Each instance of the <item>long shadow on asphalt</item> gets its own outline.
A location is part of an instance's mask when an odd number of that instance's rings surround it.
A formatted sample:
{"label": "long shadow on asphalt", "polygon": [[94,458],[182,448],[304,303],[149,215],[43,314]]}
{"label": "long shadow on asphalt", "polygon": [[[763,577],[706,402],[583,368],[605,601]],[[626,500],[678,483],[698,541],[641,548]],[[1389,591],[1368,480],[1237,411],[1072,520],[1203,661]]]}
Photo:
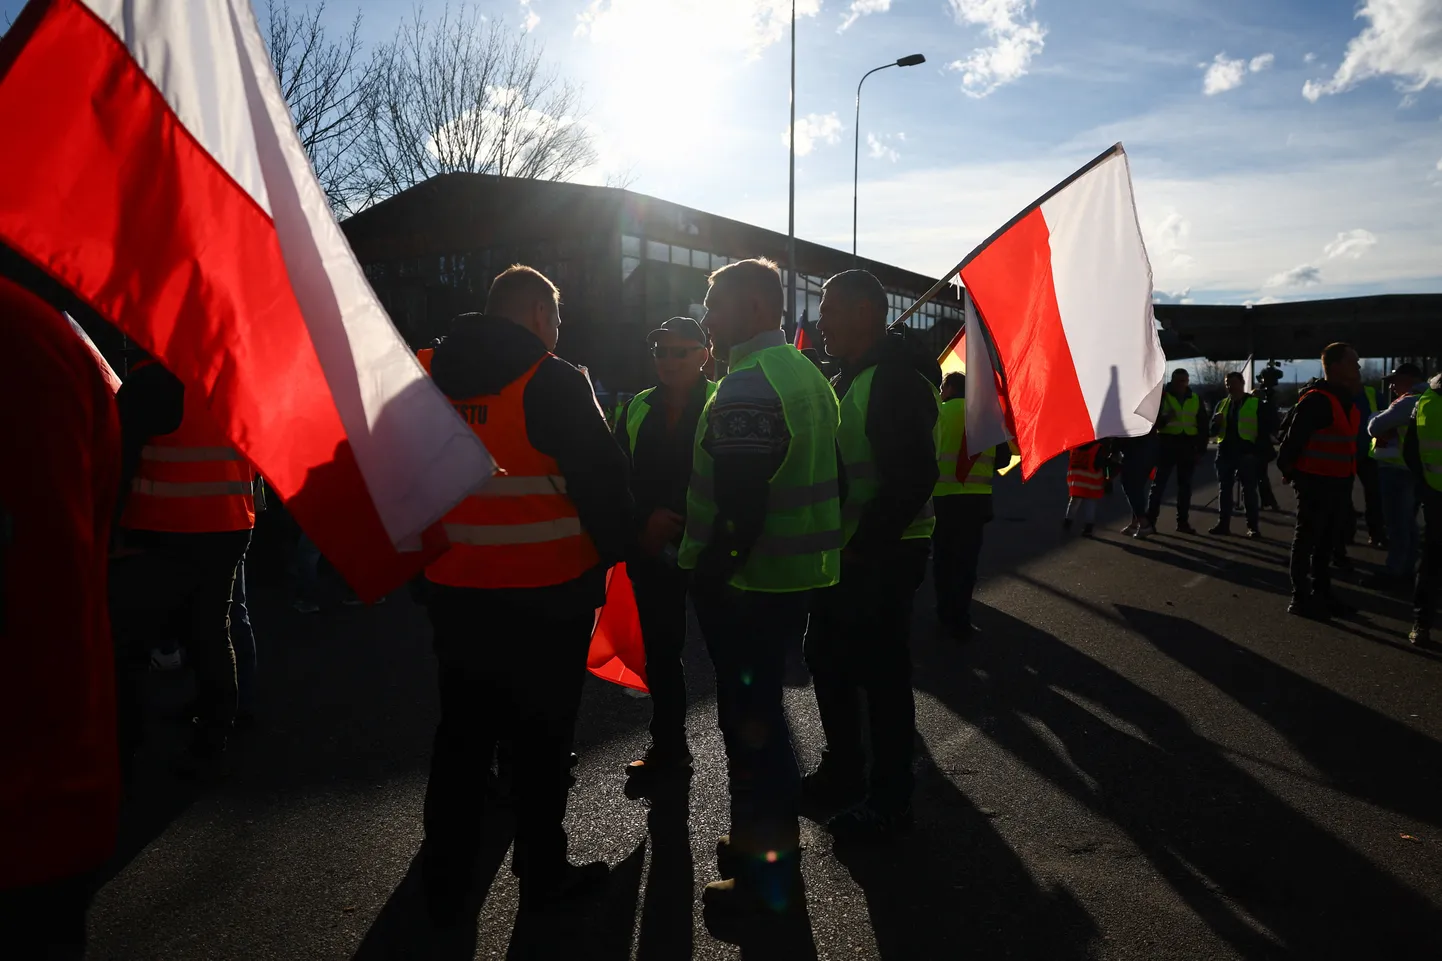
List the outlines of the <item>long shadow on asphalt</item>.
{"label": "long shadow on asphalt", "polygon": [[[1442,911],[1283,801],[1206,739],[1170,704],[1042,630],[999,612],[984,611],[978,619],[999,642],[979,644],[958,657],[987,676],[982,682],[973,670],[928,671],[924,688],[1082,805],[1124,830],[1161,876],[1213,930],[1245,958],[1435,958],[1435,935],[1442,927]],[[1340,787],[1435,822],[1436,776],[1415,773],[1426,764],[1437,770],[1442,751],[1436,743],[1261,659],[1239,655],[1237,645],[1179,618],[1123,607],[1124,621],[1164,651],[1195,667],[1295,739]],[[1059,753],[1032,724],[1043,725],[1065,750]],[[1106,719],[1108,713],[1141,733],[1139,737]]]}

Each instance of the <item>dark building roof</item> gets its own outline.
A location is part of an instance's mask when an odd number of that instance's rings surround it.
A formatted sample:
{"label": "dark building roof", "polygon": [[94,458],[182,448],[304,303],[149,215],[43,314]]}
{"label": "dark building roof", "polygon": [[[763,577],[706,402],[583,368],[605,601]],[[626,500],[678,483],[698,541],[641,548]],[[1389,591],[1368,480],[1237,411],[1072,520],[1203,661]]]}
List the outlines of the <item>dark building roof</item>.
{"label": "dark building roof", "polygon": [[1163,327],[1162,344],[1169,358],[1204,356],[1212,360],[1243,360],[1251,354],[1258,358],[1302,358],[1318,356],[1327,344],[1339,341],[1352,343],[1363,357],[1425,357],[1442,355],[1442,294],[1392,295],[1247,306],[1157,305],[1154,313]]}

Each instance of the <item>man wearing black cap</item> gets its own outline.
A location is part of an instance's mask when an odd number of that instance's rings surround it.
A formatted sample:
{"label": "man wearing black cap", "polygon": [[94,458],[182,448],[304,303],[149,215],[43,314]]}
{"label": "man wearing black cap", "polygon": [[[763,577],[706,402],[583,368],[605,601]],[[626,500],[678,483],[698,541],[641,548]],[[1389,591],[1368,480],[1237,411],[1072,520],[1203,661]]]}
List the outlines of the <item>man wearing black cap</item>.
{"label": "man wearing black cap", "polygon": [[1385,577],[1378,579],[1375,585],[1397,589],[1410,587],[1414,576],[1418,549],[1417,514],[1420,494],[1416,480],[1404,461],[1403,446],[1418,398],[1428,386],[1421,370],[1415,364],[1405,363],[1393,370],[1387,379],[1395,399],[1389,407],[1374,414],[1365,426],[1371,438],[1371,459],[1377,464],[1377,484],[1386,531],[1388,548]]}
{"label": "man wearing black cap", "polygon": [[687,572],[676,567],[677,552],[684,528],[687,490],[691,475],[696,429],[703,407],[716,388],[702,373],[709,359],[709,341],[698,322],[688,317],[673,317],[648,334],[648,345],[654,359],[658,385],[641,392],[621,407],[614,429],[616,440],[632,461],[631,485],[635,506],[635,535],[626,560],[636,599],[645,648],[647,682],[652,698],[651,745],[644,757],[631,762],[627,769],[635,787],[643,790],[663,775],[689,772],[691,759],[685,732],[686,695],[682,659],[686,630]]}

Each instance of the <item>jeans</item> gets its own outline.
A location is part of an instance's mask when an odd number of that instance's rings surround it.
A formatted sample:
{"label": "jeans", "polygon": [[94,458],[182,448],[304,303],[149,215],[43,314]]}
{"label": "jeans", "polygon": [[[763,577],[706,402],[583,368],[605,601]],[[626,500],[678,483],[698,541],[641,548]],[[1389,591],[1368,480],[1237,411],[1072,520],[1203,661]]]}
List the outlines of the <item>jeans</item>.
{"label": "jeans", "polygon": [[1435,616],[1435,593],[1438,579],[1442,576],[1442,492],[1438,492],[1423,484],[1421,497],[1424,526],[1421,563],[1418,570],[1414,598],[1414,612],[1416,625],[1425,629],[1431,629]]}
{"label": "jeans", "polygon": [[1298,508],[1289,566],[1294,598],[1304,598],[1310,595],[1327,596],[1330,592],[1330,566],[1338,531],[1343,519],[1349,516],[1351,478],[1339,482],[1337,478],[1298,475],[1296,481]]}
{"label": "jeans", "polygon": [[1259,522],[1258,459],[1253,454],[1235,454],[1218,452],[1216,466],[1219,483],[1219,506],[1220,524],[1225,527],[1230,522],[1234,509],[1234,484],[1239,478],[1242,488],[1248,529],[1257,530]]}
{"label": "jeans", "polygon": [[808,592],[770,593],[740,591],[719,583],[695,580],[692,587],[693,603],[716,673],[718,722],[727,754],[731,848],[743,857],[745,868],[737,882],[758,888],[765,897],[781,897],[790,887],[798,865],[800,776],[784,711],[783,693],[786,653],[806,633]]}
{"label": "jeans", "polygon": [[314,603],[316,599],[316,589],[321,552],[302,530],[296,545],[291,566],[295,599]]}
{"label": "jeans", "polygon": [[686,607],[688,576],[686,571],[652,560],[636,560],[627,564],[637,605],[645,652],[646,677],[653,708],[650,730],[653,747],[666,751],[680,751],[686,748],[686,689],[682,655],[686,638]]}
{"label": "jeans", "polygon": [[1156,464],[1157,436],[1151,434],[1140,437],[1132,438],[1125,441],[1121,479],[1124,493],[1133,514],[1138,517],[1148,517],[1148,499],[1151,471]]}
{"label": "jeans", "polygon": [[873,756],[868,803],[880,811],[898,811],[910,805],[914,784],[912,768],[915,717],[910,640],[915,593],[924,579],[928,554],[926,540],[903,541],[895,551],[869,562],[843,562],[841,584],[815,593],[804,647],[826,741],[822,761],[842,778],[861,782],[865,769],[861,697],[865,696]]}
{"label": "jeans", "polygon": [[229,607],[229,617],[231,641],[235,652],[237,685],[237,704],[239,713],[251,713],[254,703],[254,686],[257,662],[256,643],[248,609],[246,579],[246,560],[243,556],[237,569]]}
{"label": "jeans", "polygon": [[1386,532],[1384,515],[1379,488],[1379,474],[1380,468],[1376,460],[1369,456],[1365,448],[1358,452],[1356,463],[1357,476],[1363,489],[1364,499],[1364,517],[1369,538],[1374,541],[1382,540]]}
{"label": "jeans", "polygon": [[1069,499],[1065,515],[1067,522],[1075,518],[1080,519],[1084,525],[1092,525],[1095,521],[1099,499],[1095,498],[1085,498],[1072,496]]}
{"label": "jeans", "polygon": [[1382,466],[1378,470],[1378,488],[1388,541],[1386,569],[1390,576],[1411,581],[1415,572],[1419,542],[1417,519],[1419,497],[1416,480],[1408,469]]}
{"label": "jeans", "polygon": [[424,806],[425,839],[433,855],[430,869],[440,881],[465,884],[482,845],[487,773],[499,739],[514,744],[513,796],[516,815],[516,858],[523,884],[554,878],[562,869],[568,843],[563,825],[567,802],[569,754],[584,681],[593,614],[552,617],[493,592],[431,585],[427,604],[438,667],[441,718],[437,728]]}
{"label": "jeans", "polygon": [[933,538],[933,584],[936,596],[938,621],[947,629],[956,632],[970,628],[970,608],[976,583],[985,527],[992,517],[992,495],[958,494],[933,498],[936,522]]}
{"label": "jeans", "polygon": [[1150,491],[1147,517],[1154,526],[1160,517],[1164,491],[1171,474],[1175,469],[1177,484],[1177,522],[1179,526],[1188,524],[1192,490],[1192,482],[1197,456],[1197,442],[1195,438],[1179,435],[1163,435],[1158,438],[1159,445],[1156,466],[1156,475]]}

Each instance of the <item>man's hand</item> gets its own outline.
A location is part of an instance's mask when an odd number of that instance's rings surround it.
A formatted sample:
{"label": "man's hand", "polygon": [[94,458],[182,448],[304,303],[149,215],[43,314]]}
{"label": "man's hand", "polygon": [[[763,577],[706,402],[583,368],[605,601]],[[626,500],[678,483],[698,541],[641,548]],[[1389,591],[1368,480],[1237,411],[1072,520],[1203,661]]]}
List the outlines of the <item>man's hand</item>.
{"label": "man's hand", "polygon": [[656,556],[670,542],[680,535],[684,529],[684,516],[665,508],[655,509],[647,520],[644,528],[639,537],[639,544],[646,556]]}

